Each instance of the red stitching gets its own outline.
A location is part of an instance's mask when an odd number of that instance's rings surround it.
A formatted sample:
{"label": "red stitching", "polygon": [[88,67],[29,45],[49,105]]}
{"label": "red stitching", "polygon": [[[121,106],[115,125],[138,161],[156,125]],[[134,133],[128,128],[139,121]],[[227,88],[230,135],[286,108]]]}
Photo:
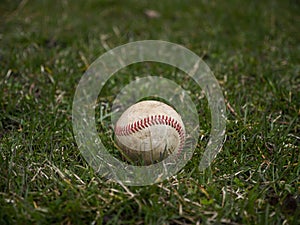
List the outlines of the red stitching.
{"label": "red stitching", "polygon": [[127,125],[122,127],[120,126],[116,126],[115,130],[115,134],[119,136],[127,136],[142,130],[150,126],[154,125],[158,125],[162,124],[170,126],[176,130],[178,132],[180,141],[178,153],[180,153],[183,148],[185,136],[183,128],[178,121],[177,121],[173,118],[169,117],[166,115],[152,115],[140,120],[139,120]]}

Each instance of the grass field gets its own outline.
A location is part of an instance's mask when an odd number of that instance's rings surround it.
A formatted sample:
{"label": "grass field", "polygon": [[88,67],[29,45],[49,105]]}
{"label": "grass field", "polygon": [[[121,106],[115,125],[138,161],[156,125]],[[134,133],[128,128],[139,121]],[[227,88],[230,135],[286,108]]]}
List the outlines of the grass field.
{"label": "grass field", "polygon": [[[235,0],[225,1],[136,1],[93,0],[89,1],[3,0],[0,6],[0,224],[272,224],[300,224],[300,83],[300,35],[299,31],[300,17],[300,3],[295,0],[239,1]],[[209,122],[202,124],[203,138],[189,163],[175,176],[161,183],[142,187],[126,187],[97,176],[81,155],[72,133],[72,102],[76,87],[82,75],[91,63],[107,50],[129,42],[148,39],[164,40],[183,45],[203,58],[218,79],[227,103],[227,139],[222,150],[209,168],[203,172],[198,172],[198,165],[209,134]],[[182,80],[174,68],[149,65],[128,67],[123,73],[129,74],[130,79],[138,75],[167,74],[180,84]],[[108,105],[113,101],[114,95],[107,92],[102,94]],[[209,115],[209,108],[198,108],[202,115]],[[144,10],[154,10],[160,14],[150,15]]]}

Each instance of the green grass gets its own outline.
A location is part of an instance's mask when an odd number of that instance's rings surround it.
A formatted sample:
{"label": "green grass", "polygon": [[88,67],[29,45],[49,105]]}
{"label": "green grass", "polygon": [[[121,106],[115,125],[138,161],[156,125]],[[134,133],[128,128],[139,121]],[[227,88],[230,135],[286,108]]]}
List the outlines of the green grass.
{"label": "green grass", "polygon": [[[299,2],[291,0],[285,1],[159,1],[155,3],[148,1],[67,1],[12,1],[4,0],[0,5],[0,224],[300,224],[300,167],[299,163],[300,153],[300,67]],[[212,70],[219,81],[228,104],[227,139],[222,151],[207,171],[199,172],[198,166],[209,132],[208,118],[203,119],[203,138],[192,159],[177,175],[164,182],[144,187],[125,187],[97,176],[80,154],[72,133],[72,101],[77,84],[85,70],[96,58],[109,49],[129,42],[147,39],[155,39],[173,42],[183,45],[202,57]],[[125,80],[111,83],[113,92],[104,91],[102,97],[110,105],[117,90],[136,76],[145,76],[149,74],[165,74],[195,92],[193,83],[184,82],[179,72],[172,68],[149,64],[130,67],[120,73],[129,74]],[[149,18],[144,14],[145,9],[157,10],[162,15],[158,18]],[[197,107],[202,116],[210,117],[205,102]],[[200,97],[194,94],[194,100]]]}

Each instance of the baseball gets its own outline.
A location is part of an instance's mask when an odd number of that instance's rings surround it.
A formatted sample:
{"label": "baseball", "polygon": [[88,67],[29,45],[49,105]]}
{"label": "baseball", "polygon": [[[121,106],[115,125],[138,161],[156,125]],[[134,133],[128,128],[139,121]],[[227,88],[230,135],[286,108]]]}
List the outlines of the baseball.
{"label": "baseball", "polygon": [[183,149],[185,138],[185,130],[183,122],[180,115],[170,106],[159,101],[149,100],[145,101],[142,101],[135,104],[128,108],[120,117],[116,123],[114,131],[116,143],[124,155],[132,161],[144,165],[149,165],[161,161],[173,153],[179,153]]}

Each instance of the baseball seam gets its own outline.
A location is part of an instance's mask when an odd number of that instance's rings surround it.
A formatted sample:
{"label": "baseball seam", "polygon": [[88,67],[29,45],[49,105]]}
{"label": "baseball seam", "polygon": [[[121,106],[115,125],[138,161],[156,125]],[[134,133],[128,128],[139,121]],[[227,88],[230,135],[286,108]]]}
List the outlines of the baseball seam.
{"label": "baseball seam", "polygon": [[180,141],[178,151],[179,154],[183,148],[184,143],[185,135],[183,128],[178,121],[173,118],[166,115],[152,115],[145,118],[126,125],[127,126],[116,126],[115,129],[115,134],[118,136],[127,136],[135,133],[151,126],[156,125],[166,125],[171,127],[175,129],[177,132],[179,136]]}

